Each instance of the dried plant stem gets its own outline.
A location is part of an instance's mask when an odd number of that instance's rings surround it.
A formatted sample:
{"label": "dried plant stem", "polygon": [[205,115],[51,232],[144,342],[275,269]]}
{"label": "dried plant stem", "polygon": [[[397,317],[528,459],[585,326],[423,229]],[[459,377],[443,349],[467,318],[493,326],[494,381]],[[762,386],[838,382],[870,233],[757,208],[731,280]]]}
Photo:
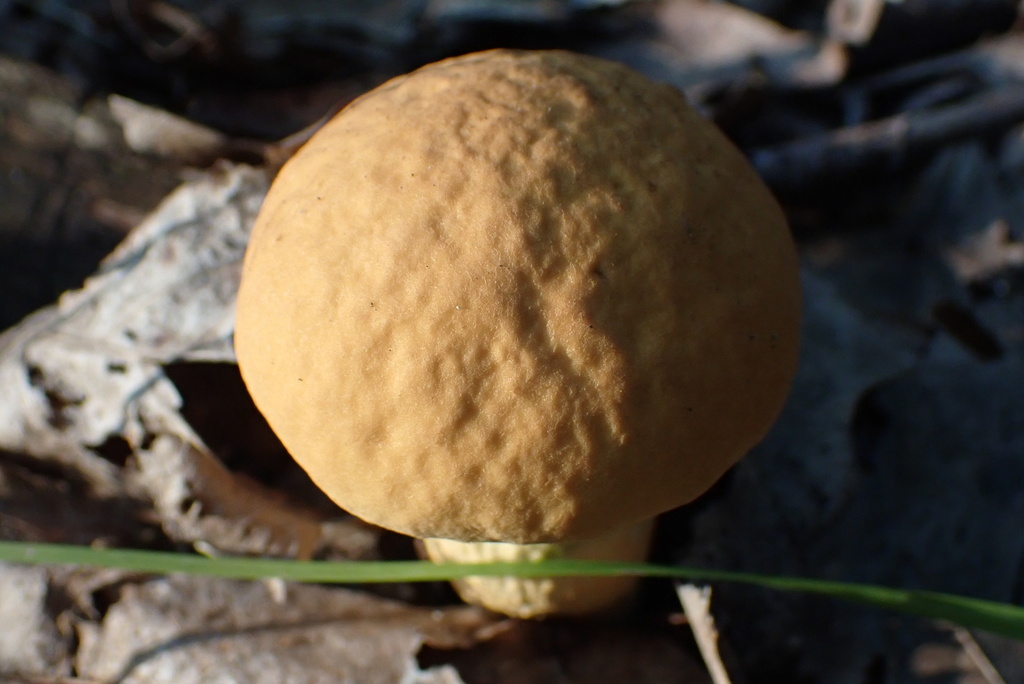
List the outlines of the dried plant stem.
{"label": "dried plant stem", "polygon": [[732,684],[718,650],[718,633],[710,612],[711,587],[677,582],[676,590],[686,616],[703,659],[711,677],[713,684]]}

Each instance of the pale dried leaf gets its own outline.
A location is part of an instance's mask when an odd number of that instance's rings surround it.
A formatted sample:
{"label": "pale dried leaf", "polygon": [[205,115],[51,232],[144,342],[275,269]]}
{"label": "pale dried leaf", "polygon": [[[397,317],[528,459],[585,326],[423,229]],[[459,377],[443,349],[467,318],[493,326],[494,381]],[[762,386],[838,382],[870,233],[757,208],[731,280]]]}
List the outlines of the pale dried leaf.
{"label": "pale dried leaf", "polygon": [[120,600],[111,607],[100,626],[84,625],[80,632],[81,646],[76,663],[81,676],[126,684],[172,682],[178,684],[245,681],[253,684],[358,682],[362,684],[435,683],[453,684],[463,681],[449,665],[422,671],[415,656],[426,640],[470,644],[496,620],[473,608],[421,609],[338,588],[288,585],[284,601],[277,601],[266,584],[193,577],[169,577],[125,588]]}
{"label": "pale dried leaf", "polygon": [[[173,193],[105,260],[99,273],[88,280],[82,290],[66,293],[57,305],[41,311],[0,337],[0,376],[9,393],[0,398],[0,448],[26,454],[70,472],[88,484],[94,497],[110,499],[126,494],[152,500],[160,524],[174,541],[205,544],[221,553],[309,557],[324,544],[334,557],[366,557],[375,551],[376,536],[365,529],[351,529],[339,548],[337,528],[326,538],[318,515],[287,502],[282,495],[222,466],[181,414],[182,396],[165,373],[165,364],[184,360],[231,362],[234,300],[249,229],[269,182],[265,171],[239,166],[202,174]],[[102,456],[101,446],[113,439],[121,439],[134,456],[124,468]]]}
{"label": "pale dried leaf", "polygon": [[[131,473],[133,480],[153,501],[162,526],[171,538],[192,543],[205,542],[221,553],[283,556],[307,559],[313,555],[321,540],[321,523],[314,515],[289,504],[282,498],[253,481],[229,471],[207,451],[172,435],[161,435],[154,439],[150,446],[137,452],[138,471]],[[376,540],[367,534],[361,556],[369,555]]]}
{"label": "pale dried leaf", "polygon": [[17,673],[21,675],[67,673],[69,669],[66,641],[59,635],[53,622],[47,616],[45,606],[48,590],[48,577],[45,568],[28,567],[0,564],[0,626],[0,674]]}
{"label": "pale dried leaf", "polygon": [[789,29],[765,17],[732,4],[705,0],[672,0],[658,5],[656,17],[666,42],[674,48],[683,62],[706,69],[727,67],[735,74],[737,68],[746,69],[754,64],[772,79],[781,83],[823,84],[835,82],[844,73],[846,65],[845,53],[834,44],[822,43],[806,32]]}
{"label": "pale dried leaf", "polygon": [[100,273],[87,280],[82,290],[65,293],[56,305],[40,311],[0,336],[0,384],[6,388],[0,404],[0,448],[35,456],[78,473],[100,496],[124,491],[119,469],[92,450],[114,435],[123,436],[133,448],[141,446],[149,435],[170,434],[197,445],[200,441],[179,414],[180,396],[162,372],[161,364],[178,359],[233,361],[230,339],[233,326],[234,297],[249,229],[269,182],[262,171],[238,166],[202,175],[170,195],[105,261]]}
{"label": "pale dried leaf", "polygon": [[670,0],[659,5],[657,15],[661,29],[679,51],[705,63],[726,62],[806,48],[812,41],[807,33],[787,29],[769,19],[735,5],[705,0]]}
{"label": "pale dried leaf", "polygon": [[135,152],[169,158],[185,164],[206,164],[218,158],[228,149],[229,139],[222,133],[170,113],[115,94],[108,97],[108,105],[113,116],[122,126],[126,143]]}
{"label": "pale dried leaf", "polygon": [[1024,78],[1024,35],[1019,31],[1013,31],[999,35],[994,36],[980,43],[976,48],[979,56],[978,66],[991,74],[1014,81],[1018,81]]}
{"label": "pale dried leaf", "polygon": [[1024,242],[1012,239],[1007,223],[1001,219],[993,222],[984,230],[968,237],[946,251],[946,255],[954,271],[963,282],[970,282],[994,275],[1011,267],[1024,266]]}

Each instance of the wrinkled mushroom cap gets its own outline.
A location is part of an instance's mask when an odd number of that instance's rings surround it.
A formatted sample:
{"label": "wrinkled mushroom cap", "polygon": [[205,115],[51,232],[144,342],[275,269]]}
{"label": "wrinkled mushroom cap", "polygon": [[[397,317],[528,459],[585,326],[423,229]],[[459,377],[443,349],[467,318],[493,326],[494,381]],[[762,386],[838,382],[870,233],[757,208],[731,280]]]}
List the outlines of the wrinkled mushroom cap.
{"label": "wrinkled mushroom cap", "polygon": [[391,81],[355,101],[321,129],[280,172],[258,217],[247,253],[238,303],[235,342],[243,377],[257,405],[294,458],[338,505],[370,522],[414,536],[526,543],[588,537],[656,515],[698,497],[765,434],[783,404],[797,360],[800,297],[797,258],[782,212],[741,154],[676,91],[612,62],[563,52],[491,51],[442,61]]}

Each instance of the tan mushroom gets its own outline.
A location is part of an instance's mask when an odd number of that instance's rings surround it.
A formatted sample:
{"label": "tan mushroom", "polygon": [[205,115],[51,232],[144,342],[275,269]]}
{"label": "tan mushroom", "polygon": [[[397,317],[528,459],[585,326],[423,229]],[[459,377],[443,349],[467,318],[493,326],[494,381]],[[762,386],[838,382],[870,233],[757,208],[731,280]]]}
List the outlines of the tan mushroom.
{"label": "tan mushroom", "polygon": [[[257,405],[294,458],[338,505],[368,521],[415,537],[454,540],[427,543],[433,554],[450,558],[463,541],[560,545],[514,549],[526,555],[559,555],[581,547],[587,557],[643,556],[651,518],[700,495],[763,437],[782,407],[797,360],[800,304],[797,255],[782,212],[742,155],[675,90],[612,62],[560,51],[524,52],[498,50],[445,60],[392,80],[355,101],[324,126],[281,170],[258,217],[246,257],[238,302],[235,344],[242,375]],[[570,580],[518,592],[555,597],[524,606],[486,598],[480,583],[460,585],[465,597],[515,615],[607,608],[629,593],[629,581]],[[596,539],[619,536],[618,549]],[[484,553],[473,545],[454,557]]]}

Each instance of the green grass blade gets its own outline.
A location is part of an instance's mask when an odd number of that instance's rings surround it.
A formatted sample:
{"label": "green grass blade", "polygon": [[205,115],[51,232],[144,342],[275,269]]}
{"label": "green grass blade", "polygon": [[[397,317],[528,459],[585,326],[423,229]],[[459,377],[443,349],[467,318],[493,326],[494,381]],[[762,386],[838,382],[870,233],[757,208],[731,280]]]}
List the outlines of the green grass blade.
{"label": "green grass blade", "polygon": [[882,586],[649,564],[594,561],[553,560],[536,563],[436,564],[426,561],[332,562],[237,558],[211,558],[183,553],[106,549],[77,546],[0,541],[0,561],[39,565],[75,565],[108,567],[144,573],[182,573],[249,580],[273,577],[302,582],[358,584],[449,580],[471,576],[502,576],[539,577],[637,575],[695,581],[734,582],[784,591],[807,592],[928,618],[940,619],[1024,641],[1024,607],[985,600],[935,592],[891,588]]}

